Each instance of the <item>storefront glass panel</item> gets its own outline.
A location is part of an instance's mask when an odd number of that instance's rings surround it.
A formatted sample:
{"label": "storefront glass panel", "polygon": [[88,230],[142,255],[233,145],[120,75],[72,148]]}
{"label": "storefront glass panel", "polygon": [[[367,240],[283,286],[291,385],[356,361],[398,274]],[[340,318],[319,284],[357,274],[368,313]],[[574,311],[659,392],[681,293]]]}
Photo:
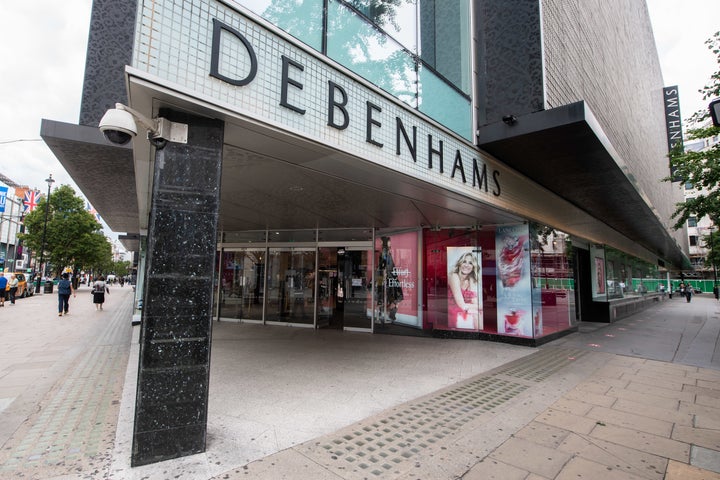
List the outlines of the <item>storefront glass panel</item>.
{"label": "storefront glass panel", "polygon": [[469,139],[472,127],[471,116],[472,107],[470,97],[462,93],[440,78],[435,72],[421,63],[418,68],[419,81],[418,102],[418,109],[429,116],[460,134]]}
{"label": "storefront glass panel", "polygon": [[442,2],[438,0],[404,0],[400,2],[369,2],[362,0],[328,0],[324,16],[323,0],[297,0],[290,2],[277,2],[269,0],[240,0],[239,3],[318,51],[326,55],[412,107],[417,109],[468,139],[472,139],[472,117],[471,104],[472,82],[472,50],[469,0]]}
{"label": "storefront glass panel", "polygon": [[317,328],[342,328],[342,315],[338,299],[339,288],[338,273],[338,247],[322,247],[318,249],[317,296]]}
{"label": "storefront glass panel", "polygon": [[344,249],[338,252],[338,282],[341,287],[339,291],[343,304],[343,328],[372,329],[372,282],[371,251],[365,250]]}
{"label": "storefront glass panel", "polygon": [[498,333],[508,335],[531,338],[535,336],[536,325],[541,324],[541,307],[540,292],[538,288],[534,288],[531,273],[530,232],[527,224],[496,227],[495,249],[497,270],[497,325]]}
{"label": "storefront glass panel", "polygon": [[265,249],[244,249],[237,251],[224,251],[222,257],[222,268],[220,273],[219,314],[220,318],[228,318],[252,320],[262,320],[263,301],[264,297],[263,286]]}
{"label": "storefront glass panel", "polygon": [[404,0],[401,2],[380,2],[364,0],[347,0],[348,3],[375,24],[410,51],[416,53],[418,52],[417,37],[417,0]]}
{"label": "storefront glass panel", "polygon": [[299,324],[314,324],[315,272],[315,248],[270,248],[267,265],[266,288],[267,294],[266,321]]}
{"label": "storefront glass panel", "polygon": [[420,20],[419,18],[421,47],[418,53],[423,62],[428,65],[464,93],[469,95],[471,91],[471,58],[470,11],[469,0],[457,0],[453,1],[437,0],[420,0],[419,4]]}
{"label": "storefront glass panel", "polygon": [[660,278],[657,266],[651,264],[613,248],[605,246],[605,252],[608,275],[608,285],[612,284],[615,288],[613,289],[614,293],[613,298],[637,296],[641,296],[649,292],[660,291],[660,286],[666,283]]}
{"label": "storefront glass panel", "polygon": [[370,249],[337,247],[319,247],[318,252],[318,285],[317,324],[318,328],[334,328],[341,329],[345,328],[370,330],[372,326],[372,269],[370,264],[371,254]]}
{"label": "storefront glass panel", "polygon": [[569,235],[544,226],[533,225],[531,231],[532,278],[533,296],[535,303],[539,297],[541,304],[541,311],[533,317],[536,338],[546,336],[570,328],[575,323],[575,292],[573,262],[571,257],[572,247]]}
{"label": "storefront glass panel", "polygon": [[328,5],[328,22],[327,55],[359,75],[413,107],[417,107],[415,63],[411,53],[404,49],[401,45],[378,30],[362,16],[338,1],[330,1]]}
{"label": "storefront glass panel", "polygon": [[[610,298],[616,295],[614,281],[608,282],[606,273],[605,250],[602,245],[594,245],[590,247],[591,269],[592,295],[593,301],[606,301]],[[610,289],[610,295],[607,293]]]}
{"label": "storefront glass panel", "polygon": [[424,278],[425,314],[423,318],[423,329],[430,331],[466,334],[471,334],[483,331],[497,333],[497,323],[495,315],[495,307],[497,302],[495,280],[494,232],[487,231],[479,232],[472,229],[452,229],[439,231],[424,231],[424,253],[425,263]]}
{"label": "storefront glass panel", "polygon": [[375,323],[375,333],[398,333],[414,331],[422,328],[418,308],[418,287],[419,283],[418,252],[418,231],[399,233],[380,233],[376,236],[375,249],[376,267],[375,282],[375,304],[376,308]]}
{"label": "storefront glass panel", "polygon": [[318,51],[322,50],[323,0],[300,0],[284,1],[262,0],[238,0],[239,3]]}

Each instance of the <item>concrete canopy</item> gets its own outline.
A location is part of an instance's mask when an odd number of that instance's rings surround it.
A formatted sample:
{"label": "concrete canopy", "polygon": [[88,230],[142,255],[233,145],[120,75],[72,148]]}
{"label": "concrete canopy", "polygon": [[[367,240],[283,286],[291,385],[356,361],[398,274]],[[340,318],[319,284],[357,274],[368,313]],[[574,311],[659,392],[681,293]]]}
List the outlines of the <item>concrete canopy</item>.
{"label": "concrete canopy", "polygon": [[479,130],[477,140],[478,146],[522,173],[633,240],[676,268],[692,269],[689,260],[664,226],[659,217],[622,162],[585,103],[581,101],[576,103],[518,117],[512,125],[501,122],[483,127]]}

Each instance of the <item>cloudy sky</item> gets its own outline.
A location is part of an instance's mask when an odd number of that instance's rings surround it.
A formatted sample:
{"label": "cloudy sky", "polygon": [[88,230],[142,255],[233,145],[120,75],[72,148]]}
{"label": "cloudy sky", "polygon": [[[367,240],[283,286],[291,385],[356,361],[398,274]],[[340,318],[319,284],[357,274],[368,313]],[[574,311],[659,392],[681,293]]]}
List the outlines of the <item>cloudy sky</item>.
{"label": "cloudy sky", "polygon": [[[51,172],[59,184],[69,184],[76,188],[69,176],[39,138],[40,122],[42,118],[73,123],[78,121],[91,0],[26,0],[4,2],[0,19],[0,172],[18,183],[46,191],[45,179]],[[712,72],[719,70],[715,59],[703,42],[720,28],[720,0],[648,0],[663,71],[665,86],[679,84],[681,99],[681,114],[686,118],[707,104],[696,92],[708,82]]]}

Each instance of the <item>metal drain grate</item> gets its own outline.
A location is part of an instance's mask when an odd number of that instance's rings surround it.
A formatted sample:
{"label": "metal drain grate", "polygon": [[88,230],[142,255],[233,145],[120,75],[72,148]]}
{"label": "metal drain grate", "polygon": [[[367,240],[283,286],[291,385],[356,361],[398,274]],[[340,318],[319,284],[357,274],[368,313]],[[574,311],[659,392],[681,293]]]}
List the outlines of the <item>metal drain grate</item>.
{"label": "metal drain grate", "polygon": [[491,377],[482,377],[461,386],[440,393],[417,403],[408,404],[390,413],[387,417],[367,425],[360,424],[357,428],[329,441],[321,446],[333,462],[338,461],[337,467],[345,469],[349,466],[356,468],[365,475],[380,476],[421,453],[425,449],[453,434],[469,422],[501,405],[526,390],[529,386]]}
{"label": "metal drain grate", "polygon": [[515,361],[470,381],[390,410],[385,416],[370,423],[362,422],[339,432],[323,441],[306,446],[305,454],[332,469],[336,469],[343,478],[378,478],[391,473],[396,474],[409,469],[408,463],[417,461],[419,454],[457,432],[469,423],[486,414],[492,414],[494,410],[589,352],[580,350],[556,349],[540,350],[535,354]]}
{"label": "metal drain grate", "polygon": [[534,382],[541,382],[578,359],[588,354],[588,351],[576,349],[553,349],[542,350],[537,354],[514,361],[498,370],[492,375],[497,376],[503,376],[517,378]]}

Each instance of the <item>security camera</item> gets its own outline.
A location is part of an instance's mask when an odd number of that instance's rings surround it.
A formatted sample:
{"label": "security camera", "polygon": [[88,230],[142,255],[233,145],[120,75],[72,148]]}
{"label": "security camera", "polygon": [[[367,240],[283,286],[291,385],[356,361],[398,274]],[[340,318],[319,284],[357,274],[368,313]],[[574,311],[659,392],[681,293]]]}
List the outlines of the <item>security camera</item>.
{"label": "security camera", "polygon": [[106,139],[115,144],[124,145],[128,143],[133,137],[137,135],[137,129],[135,121],[131,113],[123,109],[115,108],[107,111],[100,121],[99,126]]}
{"label": "security camera", "polygon": [[150,143],[157,149],[163,149],[168,141],[179,143],[187,143],[188,125],[186,124],[172,122],[164,118],[149,119],[140,113],[118,102],[114,109],[108,110],[99,122],[99,128],[110,142],[120,145],[126,144],[137,135],[137,123],[147,130],[147,137]]}

